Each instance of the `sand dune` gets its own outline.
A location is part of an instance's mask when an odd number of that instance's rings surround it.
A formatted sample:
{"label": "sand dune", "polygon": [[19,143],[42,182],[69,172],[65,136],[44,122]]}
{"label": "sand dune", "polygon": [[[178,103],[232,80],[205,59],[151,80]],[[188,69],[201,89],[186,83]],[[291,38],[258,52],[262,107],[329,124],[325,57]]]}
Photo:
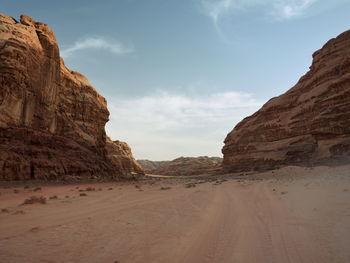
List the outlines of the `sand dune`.
{"label": "sand dune", "polygon": [[[280,170],[246,178],[233,177],[226,181],[200,183],[190,188],[184,186],[190,180],[197,183],[200,179],[163,179],[159,181],[150,180],[139,183],[109,183],[56,186],[43,186],[41,190],[34,193],[31,188],[15,187],[0,189],[0,208],[7,209],[0,213],[0,262],[179,262],[266,262],[270,263],[305,262],[350,262],[350,252],[348,246],[350,239],[350,165],[336,168],[321,167],[312,169],[293,167],[287,167]],[[57,195],[59,199],[48,199],[47,204],[19,205],[27,198],[35,194],[47,197]],[[79,190],[94,187],[96,191],[86,191],[87,196],[81,196]],[[167,190],[160,190],[161,187],[172,187]],[[13,193],[16,188],[20,193]]]}

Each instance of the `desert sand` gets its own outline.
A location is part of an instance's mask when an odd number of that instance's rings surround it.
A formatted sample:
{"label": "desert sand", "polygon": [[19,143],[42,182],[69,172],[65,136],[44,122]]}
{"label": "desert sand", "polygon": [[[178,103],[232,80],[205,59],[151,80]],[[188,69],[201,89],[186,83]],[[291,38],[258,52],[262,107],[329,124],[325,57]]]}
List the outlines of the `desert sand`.
{"label": "desert sand", "polygon": [[[34,186],[27,188],[13,185],[0,188],[0,244],[0,262],[189,262],[193,263],[200,262],[295,263],[350,262],[350,166],[342,166],[337,168],[323,167],[311,168],[287,167],[257,175],[227,176],[225,180],[211,181],[207,179],[151,179],[140,182],[115,182],[72,185],[43,185],[41,190],[33,192]],[[25,199],[33,195],[48,197],[47,204],[37,204],[21,205]],[[78,192],[91,186],[96,190]],[[194,187],[185,187],[190,183],[194,183]],[[58,199],[48,199],[56,194]],[[79,196],[84,192],[88,196]]]}

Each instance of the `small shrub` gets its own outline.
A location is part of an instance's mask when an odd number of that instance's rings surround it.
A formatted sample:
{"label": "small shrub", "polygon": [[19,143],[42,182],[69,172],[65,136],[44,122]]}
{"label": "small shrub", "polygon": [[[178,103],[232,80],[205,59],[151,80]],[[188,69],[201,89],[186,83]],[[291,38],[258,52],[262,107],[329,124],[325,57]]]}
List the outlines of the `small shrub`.
{"label": "small shrub", "polygon": [[84,192],[86,190],[80,189],[79,192]]}
{"label": "small shrub", "polygon": [[25,188],[23,189],[26,189],[31,188],[27,185],[23,187]]}
{"label": "small shrub", "polygon": [[108,190],[113,190],[113,188],[108,188]]}
{"label": "small shrub", "polygon": [[95,191],[95,188],[91,187],[89,187],[85,189],[87,190],[85,191]]}
{"label": "small shrub", "polygon": [[34,227],[29,231],[34,232],[40,231],[39,230],[39,228],[38,227]]}
{"label": "small shrub", "polygon": [[87,194],[85,193],[80,193],[80,196],[87,196]]}
{"label": "small shrub", "polygon": [[37,187],[33,189],[33,192],[41,191],[42,190],[41,187]]}
{"label": "small shrub", "polygon": [[284,195],[288,193],[289,192],[283,191],[282,190],[281,195]]}
{"label": "small shrub", "polygon": [[58,196],[56,195],[52,196],[49,197],[50,200],[54,199],[58,199]]}
{"label": "small shrub", "polygon": [[18,189],[14,189],[13,193],[14,192],[15,193],[19,193],[20,191]]}
{"label": "small shrub", "polygon": [[3,213],[9,213],[9,210],[6,208],[2,208],[1,211]]}
{"label": "small shrub", "polygon": [[33,196],[29,198],[25,200],[24,200],[23,204],[36,204],[34,203],[46,204],[46,198],[42,196]]}
{"label": "small shrub", "polygon": [[69,198],[68,194],[67,196],[66,194],[65,198]]}
{"label": "small shrub", "polygon": [[187,188],[191,188],[196,187],[196,184],[192,183],[189,183],[185,184],[186,189]]}
{"label": "small shrub", "polygon": [[171,189],[171,187],[161,187],[160,190],[167,190]]}

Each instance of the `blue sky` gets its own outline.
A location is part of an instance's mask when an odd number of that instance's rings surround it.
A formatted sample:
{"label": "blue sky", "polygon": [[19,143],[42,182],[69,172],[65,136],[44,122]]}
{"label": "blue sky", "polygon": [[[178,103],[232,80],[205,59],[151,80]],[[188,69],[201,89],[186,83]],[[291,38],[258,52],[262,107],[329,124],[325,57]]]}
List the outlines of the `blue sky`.
{"label": "blue sky", "polygon": [[350,24],[350,0],[174,0],[54,1],[40,0],[24,1],[2,0],[1,12],[18,18],[21,13],[29,14],[33,19],[47,23],[54,31],[67,66],[84,74],[98,91],[107,98],[111,114],[106,133],[113,138],[127,141],[132,147],[136,158],[146,158],[156,160],[172,159],[181,156],[198,156],[202,155],[219,156],[226,135],[238,121],[256,110],[271,97],[279,95],[292,87],[310,66],[313,52],[320,48],[326,41],[348,29]]}

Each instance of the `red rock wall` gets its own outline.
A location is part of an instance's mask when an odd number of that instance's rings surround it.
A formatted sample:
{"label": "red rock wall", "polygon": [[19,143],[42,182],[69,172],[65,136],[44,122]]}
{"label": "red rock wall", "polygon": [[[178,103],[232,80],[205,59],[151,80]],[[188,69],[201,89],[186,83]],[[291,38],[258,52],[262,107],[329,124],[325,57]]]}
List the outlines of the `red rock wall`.
{"label": "red rock wall", "polygon": [[20,22],[8,16],[0,15],[0,164],[0,179],[46,179],[116,177],[121,174],[133,171],[135,167],[121,167],[112,162],[107,156],[106,143],[106,136],[104,127],[109,117],[106,100],[92,87],[84,76],[77,72],[69,70],[65,65],[59,54],[59,49],[54,34],[46,24],[37,22],[22,14]]}
{"label": "red rock wall", "polygon": [[313,62],[308,73],[302,77],[294,87],[282,95],[271,99],[257,112],[241,121],[226,137],[222,151],[224,155],[223,165],[225,170],[233,172],[238,171],[263,170],[272,169],[287,165],[307,165],[349,163],[350,159],[350,30],[325,43],[323,48],[313,54]]}

